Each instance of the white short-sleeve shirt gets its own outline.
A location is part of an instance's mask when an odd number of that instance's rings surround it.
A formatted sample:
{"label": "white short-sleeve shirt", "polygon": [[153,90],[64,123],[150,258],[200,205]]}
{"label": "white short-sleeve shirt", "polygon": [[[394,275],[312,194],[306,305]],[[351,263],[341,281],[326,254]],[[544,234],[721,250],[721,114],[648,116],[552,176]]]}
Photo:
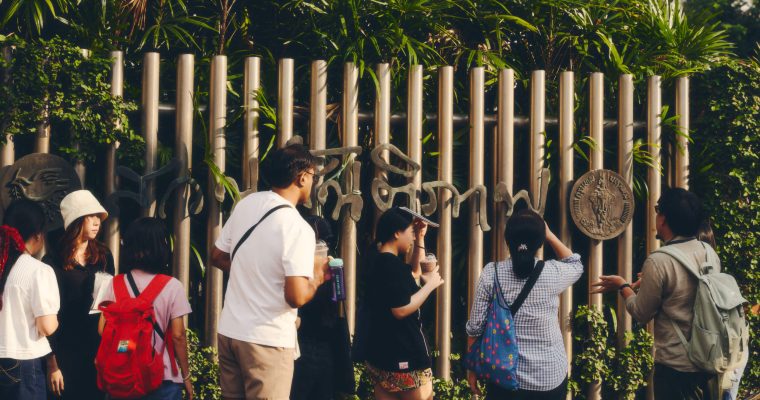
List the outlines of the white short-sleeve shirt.
{"label": "white short-sleeve shirt", "polygon": [[27,254],[22,254],[13,266],[8,276],[2,297],[3,305],[0,315],[0,358],[8,358],[20,360],[29,360],[42,357],[51,352],[51,348],[45,336],[40,335],[36,327],[36,317],[58,314],[60,306],[60,300],[59,291],[55,274],[51,267]]}
{"label": "white short-sleeve shirt", "polygon": [[296,346],[296,327],[297,309],[290,307],[285,300],[284,288],[286,276],[313,277],[315,242],[314,231],[289,202],[274,192],[267,191],[251,194],[239,202],[225,225],[215,245],[219,249],[230,254],[245,232],[255,224],[272,208],[284,204],[290,207],[277,210],[259,225],[239,248],[232,262],[223,308],[219,322],[218,332],[227,337],[246,342],[275,347],[292,348]]}

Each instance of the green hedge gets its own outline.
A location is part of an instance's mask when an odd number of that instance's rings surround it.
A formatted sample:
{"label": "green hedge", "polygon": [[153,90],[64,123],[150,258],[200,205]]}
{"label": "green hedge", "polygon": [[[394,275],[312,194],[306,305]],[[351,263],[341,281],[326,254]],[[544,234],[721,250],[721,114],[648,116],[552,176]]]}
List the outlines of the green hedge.
{"label": "green hedge", "polygon": [[[718,249],[724,269],[734,275],[739,282],[745,297],[753,304],[760,303],[760,65],[757,60],[745,60],[734,62],[696,77],[691,93],[693,101],[692,111],[695,115],[691,136],[693,140],[691,178],[692,190],[703,198],[711,213]],[[742,382],[742,389],[745,394],[760,391],[760,335],[756,329],[751,329],[750,361]],[[751,325],[756,327],[760,319],[757,315],[749,317]]]}

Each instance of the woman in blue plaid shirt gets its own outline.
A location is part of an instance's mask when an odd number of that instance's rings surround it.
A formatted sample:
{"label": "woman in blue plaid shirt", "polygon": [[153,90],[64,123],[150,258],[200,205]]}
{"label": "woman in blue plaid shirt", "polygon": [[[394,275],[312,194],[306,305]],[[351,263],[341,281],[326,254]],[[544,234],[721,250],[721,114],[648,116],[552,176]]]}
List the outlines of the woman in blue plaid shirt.
{"label": "woman in blue plaid shirt", "polygon": [[[509,391],[491,382],[487,383],[487,399],[501,399],[562,400],[566,399],[568,363],[558,320],[559,294],[576,282],[584,272],[579,254],[574,254],[552,233],[541,216],[528,208],[514,214],[506,224],[505,237],[511,255],[510,259],[489,264],[483,269],[467,326],[468,348],[482,335],[487,321],[487,315],[494,291],[494,274],[497,274],[504,298],[510,304],[514,302],[538,261],[536,254],[547,241],[559,260],[547,260],[534,286],[514,318],[518,350],[517,379],[520,388],[516,391]],[[470,386],[474,393],[481,394],[477,384],[477,378],[471,370],[468,374]]]}

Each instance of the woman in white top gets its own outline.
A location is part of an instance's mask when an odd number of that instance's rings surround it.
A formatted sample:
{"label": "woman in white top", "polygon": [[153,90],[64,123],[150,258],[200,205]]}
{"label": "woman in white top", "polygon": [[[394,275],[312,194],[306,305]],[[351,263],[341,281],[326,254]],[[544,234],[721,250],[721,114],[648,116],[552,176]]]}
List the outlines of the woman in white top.
{"label": "woman in white top", "polygon": [[0,306],[0,379],[0,398],[4,400],[45,400],[47,396],[46,389],[45,356],[52,351],[46,338],[58,328],[57,314],[60,302],[56,277],[52,268],[34,258],[44,246],[44,213],[40,205],[28,200],[18,200],[7,209],[4,219],[5,225],[0,226],[0,292],[2,299]]}
{"label": "woman in white top", "polygon": [[[505,237],[512,258],[503,261],[488,264],[481,274],[467,327],[470,347],[483,332],[487,321],[488,309],[495,289],[494,278],[496,273],[505,300],[510,304],[514,302],[539,261],[536,257],[538,251],[547,241],[559,260],[547,260],[533,288],[514,317],[514,324],[518,350],[518,358],[516,374],[519,389],[515,391],[509,391],[491,382],[487,383],[487,399],[498,399],[565,400],[567,387],[567,360],[558,319],[559,294],[578,280],[583,272],[580,256],[571,252],[549,229],[541,216],[528,208],[514,214],[506,224]],[[478,395],[477,378],[470,370],[468,377],[471,389]]]}

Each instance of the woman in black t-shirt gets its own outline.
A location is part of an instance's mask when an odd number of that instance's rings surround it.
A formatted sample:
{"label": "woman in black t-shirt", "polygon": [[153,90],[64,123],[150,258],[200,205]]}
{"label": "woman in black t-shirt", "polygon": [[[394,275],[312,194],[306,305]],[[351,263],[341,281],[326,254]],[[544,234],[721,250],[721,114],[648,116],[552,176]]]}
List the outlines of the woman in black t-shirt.
{"label": "woman in black t-shirt", "polygon": [[[398,208],[392,208],[384,213],[377,222],[376,239],[380,252],[374,257],[372,270],[367,285],[367,304],[371,317],[368,330],[366,364],[368,373],[374,385],[376,399],[428,400],[433,398],[431,362],[427,342],[423,334],[419,309],[431,293],[443,283],[437,267],[430,272],[422,274],[420,262],[425,256],[424,239],[428,226],[422,221],[413,219],[412,215]],[[403,258],[411,252],[412,265],[406,264]],[[421,288],[418,284],[417,279],[425,283]]]}

